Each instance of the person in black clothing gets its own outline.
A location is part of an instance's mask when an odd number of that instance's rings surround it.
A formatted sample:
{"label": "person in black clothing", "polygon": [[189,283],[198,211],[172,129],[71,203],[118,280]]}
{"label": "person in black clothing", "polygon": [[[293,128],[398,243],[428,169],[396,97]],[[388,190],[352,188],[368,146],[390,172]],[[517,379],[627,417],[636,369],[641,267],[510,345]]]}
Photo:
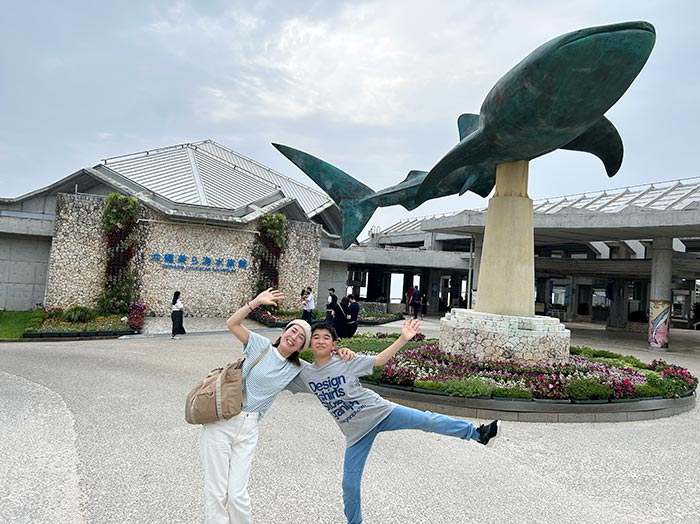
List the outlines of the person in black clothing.
{"label": "person in black clothing", "polygon": [[329,294],[326,305],[326,323],[333,325],[333,317],[335,306],[337,303],[338,299],[335,293],[335,288],[328,288]]}
{"label": "person in black clothing", "polygon": [[348,298],[349,305],[346,310],[347,312],[348,323],[347,328],[348,332],[347,333],[348,338],[353,337],[357,329],[358,325],[357,321],[359,312],[360,310],[360,306],[353,295],[349,293]]}
{"label": "person in black clothing", "polygon": [[172,326],[172,339],[178,339],[178,335],[187,334],[183,324],[184,310],[184,305],[180,299],[181,295],[181,291],[175,291],[172,300],[171,314]]}
{"label": "person in black clothing", "polygon": [[336,302],[333,306],[333,318],[332,325],[339,338],[348,338],[348,317],[347,315],[348,299],[344,296],[340,303]]}
{"label": "person in black clothing", "polygon": [[414,288],[412,295],[411,304],[412,309],[414,318],[418,319],[418,316],[421,311],[421,293],[417,285]]}

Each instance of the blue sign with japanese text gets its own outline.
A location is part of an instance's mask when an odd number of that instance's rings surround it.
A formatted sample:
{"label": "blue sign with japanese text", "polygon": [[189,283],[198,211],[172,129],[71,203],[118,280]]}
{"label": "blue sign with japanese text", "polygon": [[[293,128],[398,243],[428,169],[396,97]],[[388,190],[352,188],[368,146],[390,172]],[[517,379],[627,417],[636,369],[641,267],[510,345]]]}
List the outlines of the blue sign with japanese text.
{"label": "blue sign with japanese text", "polygon": [[248,262],[246,259],[229,257],[215,257],[207,256],[166,253],[152,253],[149,259],[153,262],[160,263],[162,268],[169,269],[189,270],[220,273],[235,273],[239,270],[244,270],[248,268]]}

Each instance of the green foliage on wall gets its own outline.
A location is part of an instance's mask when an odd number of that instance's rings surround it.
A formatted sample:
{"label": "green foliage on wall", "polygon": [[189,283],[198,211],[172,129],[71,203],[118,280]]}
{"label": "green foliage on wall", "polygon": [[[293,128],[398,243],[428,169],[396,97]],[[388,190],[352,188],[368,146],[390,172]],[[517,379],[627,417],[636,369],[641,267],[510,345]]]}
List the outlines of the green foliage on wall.
{"label": "green foliage on wall", "polygon": [[260,229],[261,237],[263,237],[271,243],[282,253],[287,247],[287,220],[285,215],[281,214],[265,214],[260,219]]}
{"label": "green foliage on wall", "polygon": [[270,288],[279,288],[279,259],[284,252],[287,246],[287,220],[285,216],[281,214],[265,214],[259,220],[259,230],[260,234],[258,243],[255,250],[254,256],[258,264],[259,272],[259,276],[257,284],[257,292]]}
{"label": "green foliage on wall", "polygon": [[105,288],[98,301],[98,309],[105,314],[128,314],[132,300],[134,281],[130,264],[135,252],[135,241],[134,234],[140,206],[136,198],[124,196],[117,193],[112,193],[107,197],[104,211],[103,226],[107,242],[107,263],[105,273]]}

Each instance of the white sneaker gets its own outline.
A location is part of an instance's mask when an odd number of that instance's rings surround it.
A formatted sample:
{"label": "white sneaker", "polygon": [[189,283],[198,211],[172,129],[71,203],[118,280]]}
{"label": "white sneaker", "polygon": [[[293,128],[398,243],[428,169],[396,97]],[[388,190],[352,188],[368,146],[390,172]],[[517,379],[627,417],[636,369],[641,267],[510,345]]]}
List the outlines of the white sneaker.
{"label": "white sneaker", "polygon": [[170,337],[174,340],[177,340],[181,337],[175,336]]}

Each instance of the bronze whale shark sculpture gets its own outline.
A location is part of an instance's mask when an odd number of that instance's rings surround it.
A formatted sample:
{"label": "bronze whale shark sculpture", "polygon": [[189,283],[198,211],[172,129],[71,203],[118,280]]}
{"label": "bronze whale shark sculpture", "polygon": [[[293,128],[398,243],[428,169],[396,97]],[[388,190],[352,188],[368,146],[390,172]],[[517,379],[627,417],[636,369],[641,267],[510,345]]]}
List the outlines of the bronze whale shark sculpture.
{"label": "bronze whale shark sculpture", "polygon": [[294,148],[277,144],[272,144],[318,184],[339,206],[342,217],[342,244],[345,249],[355,240],[377,208],[397,204],[411,210],[430,199],[470,191],[485,197],[493,190],[497,164],[533,159],[557,149],[564,149],[588,152],[601,159],[609,176],[614,176],[621,166],[623,155],[622,141],[616,128],[604,115],[626,91],[646,63],[655,43],[655,29],[650,23],[639,21],[586,28],[556,37],[536,49],[499,79],[487,95],[478,114],[462,114],[457,121],[461,140],[429,171],[411,171],[401,183],[376,192],[329,163]]}

